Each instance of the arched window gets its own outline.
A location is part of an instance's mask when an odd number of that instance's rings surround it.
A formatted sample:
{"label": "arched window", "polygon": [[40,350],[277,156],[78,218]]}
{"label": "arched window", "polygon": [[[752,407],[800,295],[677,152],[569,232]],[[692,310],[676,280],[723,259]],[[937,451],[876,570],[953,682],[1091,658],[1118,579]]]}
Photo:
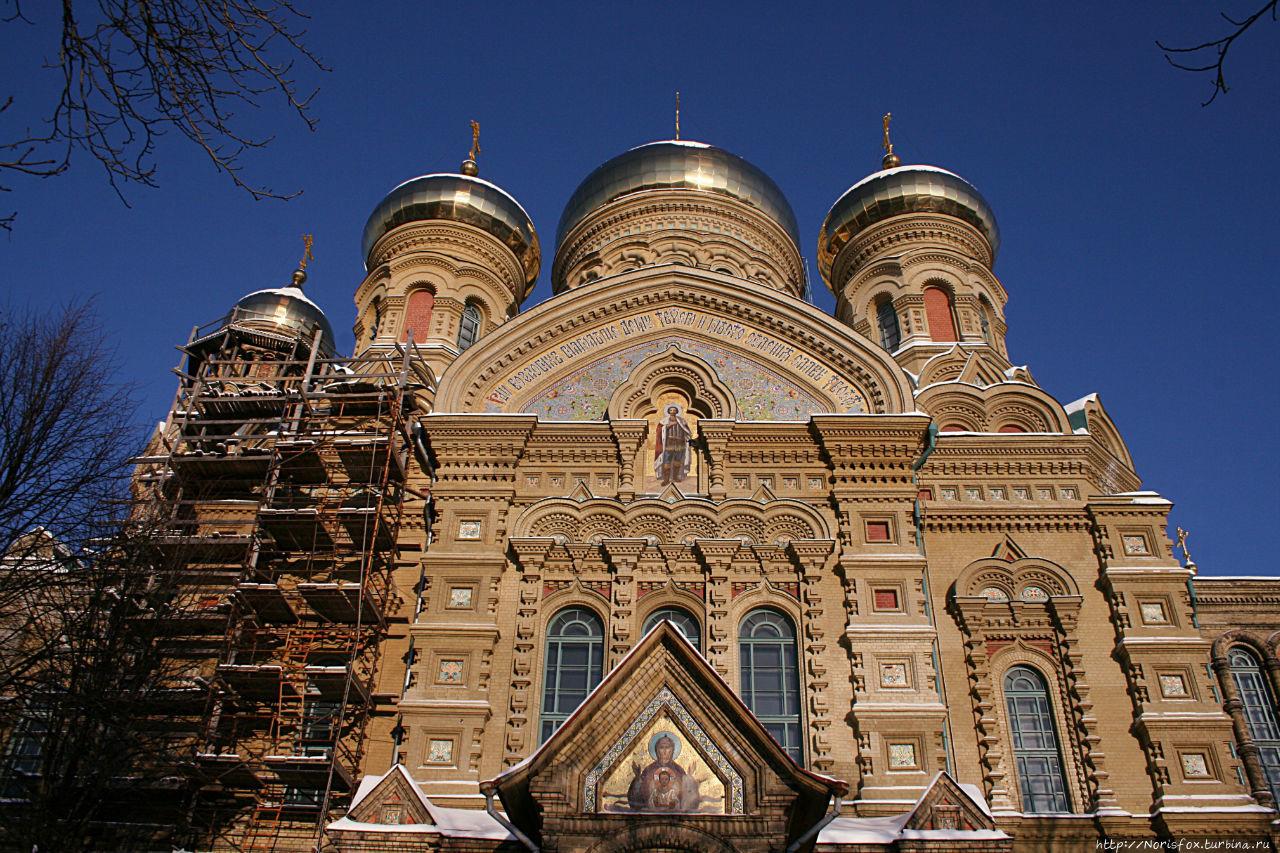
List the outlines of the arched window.
{"label": "arched window", "polygon": [[476,342],[479,335],[481,320],[480,309],[473,303],[468,303],[464,309],[460,323],[458,338],[458,347],[460,351],[464,351]]}
{"label": "arched window", "polygon": [[1258,757],[1266,776],[1266,782],[1277,802],[1280,802],[1280,726],[1277,722],[1273,698],[1257,659],[1250,651],[1237,647],[1229,651],[1228,660],[1231,675],[1239,698],[1249,734],[1258,752]]}
{"label": "arched window", "polygon": [[415,344],[420,344],[426,341],[429,333],[429,327],[434,301],[434,295],[430,290],[419,289],[410,294],[406,307],[404,329],[400,340],[406,341],[411,333]]}
{"label": "arched window", "polygon": [[739,635],[739,659],[742,699],[768,731],[798,764],[803,760],[800,719],[800,697],[795,626],[787,617],[773,610],[759,609],[748,614],[741,624]]}
{"label": "arched window", "polygon": [[701,652],[701,630],[698,620],[686,610],[676,607],[663,607],[656,610],[647,617],[643,625],[643,632],[646,633],[662,620],[670,621],[697,651]]}
{"label": "arched window", "polygon": [[991,307],[985,296],[979,298],[979,307],[978,311],[982,336],[983,340],[991,345]]}
{"label": "arched window", "polygon": [[931,340],[936,342],[957,341],[952,303],[949,292],[940,287],[934,286],[925,287],[923,292],[925,311],[930,333]]}
{"label": "arched window", "polygon": [[573,712],[601,680],[603,660],[603,623],[593,611],[583,607],[571,607],[560,612],[552,620],[547,630],[540,740],[545,741]]}
{"label": "arched window", "polygon": [[881,347],[891,352],[897,349],[900,342],[900,329],[897,314],[891,299],[886,297],[877,304],[877,321],[879,330]]}
{"label": "arched window", "polygon": [[1045,679],[1035,670],[1023,665],[1009,669],[1004,678],[1004,687],[1009,727],[1022,799],[1022,811],[1034,814],[1069,812],[1061,757]]}

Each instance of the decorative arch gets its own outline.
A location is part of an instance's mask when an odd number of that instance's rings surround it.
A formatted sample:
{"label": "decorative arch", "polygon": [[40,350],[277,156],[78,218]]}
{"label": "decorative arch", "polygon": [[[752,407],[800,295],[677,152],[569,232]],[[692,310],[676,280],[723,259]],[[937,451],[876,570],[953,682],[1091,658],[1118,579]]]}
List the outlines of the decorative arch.
{"label": "decorative arch", "polygon": [[546,498],[528,506],[512,523],[511,537],[549,537],[565,543],[600,544],[591,537],[645,539],[654,536],[662,544],[690,542],[697,539],[736,538],[728,530],[740,530],[752,539],[751,545],[776,545],[778,537],[793,540],[831,539],[831,534],[825,519],[809,505],[797,500],[775,500],[763,505],[754,500],[738,498],[717,503],[699,498],[687,498],[673,503],[657,498],[642,499],[625,504],[611,498],[591,498],[580,501],[569,498]]}
{"label": "decorative arch", "polygon": [[[1280,660],[1277,656],[1277,643],[1280,639],[1280,631],[1265,637],[1247,629],[1236,629],[1216,637],[1211,647],[1211,665],[1222,692],[1224,709],[1232,719],[1237,751],[1245,770],[1252,796],[1262,805],[1273,807],[1280,799],[1280,715],[1276,700],[1280,693]],[[1232,653],[1244,649],[1253,657],[1257,667],[1253,685],[1246,683],[1238,666],[1233,666]]]}
{"label": "decorative arch", "polygon": [[[1037,387],[1019,382],[1002,382],[983,387],[960,381],[942,381],[921,388],[916,397],[918,408],[932,415],[940,424],[955,420],[971,426],[969,431],[991,433],[1004,432],[1071,433],[1071,426],[1064,410],[1053,398]],[[952,370],[959,363],[956,358],[940,365],[934,375]]]}
{"label": "decorative arch", "polygon": [[663,391],[675,388],[687,395],[691,407],[700,418],[733,419],[737,417],[737,404],[733,393],[705,361],[688,354],[672,343],[664,352],[650,356],[637,364],[625,381],[615,389],[606,407],[607,417],[611,420],[644,418],[654,413],[653,403]]}
{"label": "decorative arch", "polygon": [[[1008,600],[1021,600],[1023,591],[1028,587],[1043,589],[1049,597],[1078,597],[1080,593],[1076,581],[1064,568],[1048,560],[1026,557],[1012,561],[998,557],[990,557],[970,563],[958,576],[952,587],[950,594],[953,598],[984,598],[984,588],[993,585],[1006,591]],[[1033,595],[1029,600],[1041,600]]]}
{"label": "decorative arch", "polygon": [[1036,667],[1050,687],[1071,806],[1078,811],[1110,806],[1116,802],[1114,794],[1106,785],[1105,757],[1094,749],[1099,740],[1097,720],[1086,712],[1092,703],[1077,627],[1082,598],[1071,574],[1052,561],[1024,556],[1016,544],[1006,540],[998,544],[993,556],[974,561],[963,569],[949,590],[947,608],[963,634],[980,761],[993,809],[1018,810],[1020,797],[1015,791],[1012,736],[1005,719],[1005,698],[1001,681],[1005,670],[1019,662]]}
{"label": "decorative arch", "polygon": [[685,354],[703,360],[724,386],[732,389],[740,420],[804,420],[816,413],[890,413],[914,410],[908,377],[887,353],[850,329],[830,323],[829,315],[753,281],[706,274],[695,268],[661,265],[585,284],[518,315],[454,361],[441,379],[434,404],[438,413],[527,412],[558,420],[589,420],[603,417],[616,388],[630,376],[636,363],[677,344]]}

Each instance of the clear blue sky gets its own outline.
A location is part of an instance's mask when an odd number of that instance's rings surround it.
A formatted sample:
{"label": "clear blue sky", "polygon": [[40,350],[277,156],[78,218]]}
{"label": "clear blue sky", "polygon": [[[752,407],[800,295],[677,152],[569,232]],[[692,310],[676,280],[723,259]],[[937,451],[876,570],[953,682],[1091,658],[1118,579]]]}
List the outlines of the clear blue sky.
{"label": "clear blue sky", "polygon": [[[0,205],[20,212],[14,234],[0,237],[0,266],[10,299],[44,308],[93,294],[151,421],[162,418],[173,393],[176,351],[194,324],[214,320],[246,291],[285,284],[299,259],[301,233],[316,235],[308,293],[326,309],[345,352],[352,346],[353,293],[363,276],[359,237],[366,217],[389,188],[415,175],[456,168],[470,144],[468,119],[482,123],[481,176],[502,185],[525,206],[544,240],[544,275],[526,307],[546,299],[555,225],[569,194],[597,164],[633,146],[672,135],[673,92],[682,91],[682,136],[722,146],[772,175],[795,207],[815,283],[814,248],[821,220],[842,190],[879,166],[880,115],[892,110],[895,145],[904,162],[948,167],[977,185],[994,208],[1003,234],[995,272],[1008,290],[1009,354],[1064,403],[1097,391],[1125,436],[1146,485],[1176,502],[1171,519],[1191,531],[1191,551],[1205,574],[1275,574],[1278,388],[1273,368],[1280,265],[1280,24],[1263,21],[1234,47],[1228,66],[1230,93],[1203,109],[1211,80],[1170,68],[1153,42],[1188,43],[1223,33],[1218,8],[1247,15],[1261,0],[1214,3],[755,3],[679,4],[316,3],[306,42],[333,71],[298,70],[304,88],[317,87],[314,134],[267,97],[264,111],[245,111],[246,128],[277,137],[269,148],[245,158],[249,181],[303,194],[292,201],[252,201],[175,135],[159,146],[159,189],[128,188],[129,208],[117,201],[98,164],[78,156],[68,174],[46,180],[13,180]],[[0,120],[5,137],[40,112],[56,81],[35,67],[57,51],[53,4],[24,4],[35,25],[0,25],[0,70],[17,102]],[[818,306],[831,311],[832,297],[817,285]]]}

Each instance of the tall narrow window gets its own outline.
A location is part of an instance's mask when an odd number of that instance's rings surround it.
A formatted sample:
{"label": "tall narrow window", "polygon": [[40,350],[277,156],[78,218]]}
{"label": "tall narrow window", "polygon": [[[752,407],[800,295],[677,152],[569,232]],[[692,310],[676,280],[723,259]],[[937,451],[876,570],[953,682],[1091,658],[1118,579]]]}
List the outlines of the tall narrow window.
{"label": "tall narrow window", "polygon": [[475,343],[479,335],[481,316],[479,308],[473,303],[468,303],[464,309],[460,323],[458,338],[458,346],[460,351],[465,350]]}
{"label": "tall narrow window", "polygon": [[643,625],[643,631],[646,633],[662,620],[670,621],[697,651],[701,651],[701,628],[696,618],[686,610],[676,607],[664,607],[656,610],[647,617]]}
{"label": "tall narrow window", "polygon": [[926,317],[932,341],[938,342],[957,341],[951,297],[947,291],[939,287],[931,286],[924,288],[923,293]]}
{"label": "tall narrow window", "polygon": [[741,679],[741,697],[765,728],[798,764],[803,760],[800,719],[800,697],[795,626],[787,617],[773,610],[761,609],[750,612],[742,622],[739,635],[739,660]]}
{"label": "tall narrow window", "polygon": [[979,306],[978,311],[982,337],[986,343],[991,344],[991,308],[985,296],[979,298]]}
{"label": "tall narrow window", "polygon": [[603,660],[603,624],[599,617],[591,610],[579,606],[560,611],[551,621],[547,633],[540,740],[545,741],[573,712],[601,680]]}
{"label": "tall narrow window", "polygon": [[43,762],[45,743],[49,733],[51,702],[43,698],[33,698],[28,704],[7,742],[0,765],[0,798],[15,800],[26,800],[39,780]]}
{"label": "tall narrow window", "polygon": [[[340,731],[339,718],[341,703],[326,695],[317,679],[309,675],[305,681],[302,709],[301,724],[296,730],[297,741],[293,755],[327,759],[333,757],[334,743]],[[283,797],[285,804],[294,808],[316,809],[321,807],[325,790],[321,787],[290,785],[285,787]],[[339,658],[325,658],[311,661],[312,666],[335,667],[344,666],[346,662]]]}
{"label": "tall narrow window", "polygon": [[411,293],[406,306],[404,330],[401,337],[402,341],[408,340],[410,333],[415,344],[421,344],[427,340],[434,301],[434,295],[430,290],[420,289]]}
{"label": "tall narrow window", "polygon": [[1004,689],[1014,756],[1024,812],[1034,814],[1069,812],[1060,753],[1046,683],[1041,675],[1030,667],[1018,666],[1009,670],[1004,677]]}
{"label": "tall narrow window", "polygon": [[1258,752],[1259,761],[1266,776],[1266,783],[1276,799],[1280,803],[1280,726],[1277,721],[1273,699],[1257,659],[1252,653],[1238,646],[1230,651],[1228,660],[1231,676],[1238,694],[1249,733]]}
{"label": "tall narrow window", "polygon": [[885,298],[877,306],[877,319],[880,336],[880,341],[883,348],[891,352],[897,349],[900,342],[900,331],[898,318],[891,299]]}

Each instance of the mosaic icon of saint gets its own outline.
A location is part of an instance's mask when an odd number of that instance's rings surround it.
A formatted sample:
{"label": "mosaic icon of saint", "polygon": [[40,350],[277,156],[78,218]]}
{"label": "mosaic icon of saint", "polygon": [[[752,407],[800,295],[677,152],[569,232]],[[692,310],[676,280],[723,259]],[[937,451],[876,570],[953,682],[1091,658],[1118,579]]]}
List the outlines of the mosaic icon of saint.
{"label": "mosaic icon of saint", "polygon": [[665,410],[665,416],[657,423],[654,451],[654,473],[660,485],[664,486],[684,481],[689,474],[692,460],[692,433],[688,425],[681,415],[681,407],[670,403]]}
{"label": "mosaic icon of saint", "polygon": [[627,794],[627,802],[632,810],[644,812],[695,812],[701,803],[700,781],[675,761],[678,744],[671,732],[661,732],[651,742],[650,754],[656,759],[642,769],[637,762],[632,764],[634,776]]}

